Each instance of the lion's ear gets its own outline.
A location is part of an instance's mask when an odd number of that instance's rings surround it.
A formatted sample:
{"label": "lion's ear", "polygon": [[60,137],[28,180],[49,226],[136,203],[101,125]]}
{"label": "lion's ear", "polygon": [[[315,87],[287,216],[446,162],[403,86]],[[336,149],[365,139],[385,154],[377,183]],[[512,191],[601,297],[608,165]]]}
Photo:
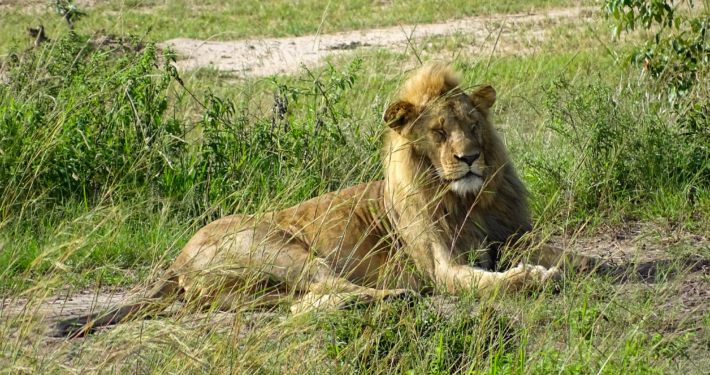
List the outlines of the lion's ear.
{"label": "lion's ear", "polygon": [[385,112],[383,117],[383,121],[391,128],[399,133],[404,126],[408,123],[413,116],[414,110],[414,105],[408,102],[404,101],[399,101],[389,106],[389,108]]}
{"label": "lion's ear", "polygon": [[486,85],[478,88],[471,94],[471,99],[475,108],[479,109],[483,109],[487,110],[491,108],[495,102],[496,98],[496,92],[494,88],[490,85]]}

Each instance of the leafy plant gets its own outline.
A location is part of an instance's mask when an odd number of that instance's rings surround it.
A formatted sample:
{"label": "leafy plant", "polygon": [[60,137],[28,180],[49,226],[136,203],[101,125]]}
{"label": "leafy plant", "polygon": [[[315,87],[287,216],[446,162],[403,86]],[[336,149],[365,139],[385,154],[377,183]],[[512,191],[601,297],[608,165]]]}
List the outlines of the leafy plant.
{"label": "leafy plant", "polygon": [[[109,49],[96,49],[85,39],[71,32],[54,46],[47,45],[10,58],[9,85],[0,87],[0,187],[3,194],[2,209],[7,212],[25,200],[18,197],[48,197],[55,202],[73,200],[87,204],[108,198],[119,200],[140,194],[179,200],[188,211],[201,214],[220,201],[221,212],[254,210],[269,198],[290,190],[287,200],[293,202],[342,187],[347,180],[372,179],[377,172],[370,162],[377,160],[377,126],[364,131],[353,121],[342,99],[355,81],[362,60],[356,59],[340,72],[332,65],[319,74],[304,68],[305,79],[291,84],[277,77],[270,78],[274,88],[274,112],[272,117],[251,116],[248,101],[237,103],[206,92],[202,104],[202,121],[192,124],[175,115],[183,110],[184,101],[169,96],[170,88],[183,83],[174,66],[175,56],[168,48],[160,55],[152,43],[142,49],[140,40],[133,38],[134,47],[120,55]],[[340,165],[353,165],[350,170]]]}
{"label": "leafy plant", "polygon": [[86,13],[78,10],[73,0],[54,0],[57,13],[63,16],[72,29],[73,23],[86,16]]}
{"label": "leafy plant", "polygon": [[623,29],[628,33],[638,27],[651,31],[653,36],[631,55],[628,61],[637,66],[643,65],[654,79],[662,81],[666,86],[668,98],[672,102],[677,96],[683,96],[706,76],[710,67],[710,47],[707,36],[709,16],[706,8],[698,13],[684,12],[679,8],[686,3],[692,10],[695,5],[693,0],[668,0],[605,0],[604,7],[607,18],[612,17],[618,21],[613,33],[618,39]]}
{"label": "leafy plant", "polygon": [[167,90],[173,78],[165,68],[175,59],[169,53],[163,56],[163,68],[155,74],[158,55],[154,45],[148,45],[143,51],[113,59],[109,51],[88,51],[86,41],[72,33],[53,46],[48,46],[36,51],[29,51],[24,58],[11,61],[9,74],[10,84],[0,90],[0,176],[0,186],[4,199],[2,206],[6,209],[16,203],[16,197],[43,195],[61,200],[76,197],[82,201],[110,193],[113,186],[144,185],[156,180],[159,172],[170,165],[170,157],[183,145],[175,140],[182,134],[176,119],[164,116],[168,107]]}
{"label": "leafy plant", "polygon": [[624,89],[617,93],[601,84],[591,84],[578,87],[559,79],[546,89],[544,104],[548,115],[547,126],[556,133],[566,146],[559,155],[547,150],[539,157],[527,157],[525,164],[528,169],[528,178],[533,181],[543,181],[547,190],[560,191],[578,207],[585,211],[602,207],[609,207],[621,202],[639,202],[653,198],[656,191],[665,188],[683,190],[689,184],[707,184],[710,180],[709,150],[706,136],[699,134],[687,135],[682,128],[670,126],[663,119],[636,105],[640,100],[641,93],[630,88]]}

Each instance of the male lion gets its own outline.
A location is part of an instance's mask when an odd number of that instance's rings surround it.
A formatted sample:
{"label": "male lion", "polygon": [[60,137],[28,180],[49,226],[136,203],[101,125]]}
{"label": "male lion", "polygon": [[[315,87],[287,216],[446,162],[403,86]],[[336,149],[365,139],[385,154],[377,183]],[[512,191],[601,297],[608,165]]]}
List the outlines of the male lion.
{"label": "male lion", "polygon": [[[435,63],[424,66],[407,80],[397,101],[385,111],[384,120],[389,127],[384,150],[384,180],[355,186],[312,199],[291,208],[257,217],[233,215],[214,221],[197,232],[146,298],[103,314],[90,315],[57,324],[58,332],[63,335],[74,326],[112,324],[132,315],[161,311],[177,297],[203,308],[208,305],[229,310],[243,303],[270,305],[291,301],[293,312],[319,308],[337,308],[354,299],[369,301],[434,289],[456,293],[469,290],[482,296],[501,291],[521,290],[539,285],[556,274],[558,266],[599,267],[597,260],[579,255],[566,255],[558,249],[540,246],[528,250],[519,266],[500,272],[494,271],[500,261],[502,249],[518,249],[527,244],[520,236],[532,230],[525,189],[509,160],[504,147],[488,119],[489,110],[496,100],[496,91],[490,86],[481,86],[468,96],[460,87],[461,78],[449,66]],[[252,297],[245,303],[244,295]]]}

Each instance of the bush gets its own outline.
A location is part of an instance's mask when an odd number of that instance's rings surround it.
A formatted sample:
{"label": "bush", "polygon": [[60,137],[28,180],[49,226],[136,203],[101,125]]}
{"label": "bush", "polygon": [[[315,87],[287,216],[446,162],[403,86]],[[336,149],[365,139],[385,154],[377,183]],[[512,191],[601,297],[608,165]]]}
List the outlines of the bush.
{"label": "bush", "polygon": [[680,10],[680,6],[687,3],[691,9],[695,7],[694,1],[679,0],[676,4],[673,0],[669,2],[660,0],[605,0],[604,8],[607,18],[614,17],[618,22],[614,30],[614,36],[618,38],[623,30],[629,32],[637,27],[652,31],[652,37],[632,53],[628,61],[637,66],[642,65],[649,71],[651,77],[658,80],[666,87],[668,96],[671,101],[678,96],[683,96],[706,77],[710,66],[710,46],[707,39],[708,17],[707,9],[697,14]]}
{"label": "bush", "polygon": [[560,146],[557,150],[544,147],[545,153],[528,157],[524,160],[529,180],[549,196],[558,191],[573,201],[575,206],[586,211],[612,206],[619,202],[631,202],[652,201],[655,193],[662,188],[684,191],[692,184],[707,185],[710,180],[710,152],[707,135],[699,133],[688,134],[683,127],[677,126],[655,114],[658,108],[650,108],[642,93],[626,88],[615,94],[612,89],[601,84],[594,84],[577,87],[562,80],[554,83],[546,89],[544,103],[546,111],[546,126],[559,136]]}
{"label": "bush", "polygon": [[203,119],[198,126],[203,129],[203,143],[193,151],[199,161],[197,167],[185,166],[180,170],[200,171],[200,178],[183,172],[183,176],[189,176],[188,181],[170,181],[173,189],[189,189],[195,178],[207,182],[201,190],[210,196],[206,203],[229,196],[223,207],[241,203],[240,210],[251,211],[261,204],[259,197],[276,197],[288,191],[283,200],[293,203],[361,181],[370,181],[378,175],[380,125],[377,120],[363,129],[358,124],[348,120],[352,117],[342,99],[345,92],[350,89],[360,68],[360,60],[356,59],[340,73],[331,65],[318,76],[304,68],[309,84],[288,85],[274,76],[270,80],[277,90],[274,95],[272,116],[254,120],[249,117],[247,102],[238,107],[231,100],[223,100],[207,93]]}
{"label": "bush", "polygon": [[[253,210],[288,192],[287,204],[360,181],[369,180],[378,173],[373,163],[378,157],[379,121],[375,120],[365,130],[348,120],[351,116],[341,98],[350,89],[361,66],[357,59],[340,73],[332,66],[318,75],[305,69],[308,79],[288,86],[275,76],[266,90],[274,90],[274,111],[272,116],[250,114],[251,102],[236,103],[206,92],[204,102],[189,103],[170,93],[184,90],[179,75],[173,66],[174,56],[167,50],[160,54],[152,43],[136,53],[141,44],[134,38],[135,46],[119,56],[113,51],[92,48],[85,38],[71,34],[55,44],[45,43],[42,48],[11,57],[8,86],[0,86],[0,189],[5,197],[1,207],[5,215],[28,202],[47,204],[49,208],[61,202],[78,202],[91,206],[110,198],[113,202],[135,198],[170,198],[193,215],[200,215],[214,206],[228,212]],[[202,110],[202,120],[194,123],[180,117],[189,104]]]}
{"label": "bush", "polygon": [[693,0],[666,1],[658,0],[605,0],[604,5],[607,18],[613,17],[617,22],[613,35],[618,38],[623,30],[629,33],[638,27],[650,32],[651,37],[647,39],[643,45],[635,48],[627,58],[626,62],[646,70],[652,80],[656,82],[656,90],[660,91],[671,104],[671,109],[687,136],[707,138],[710,133],[710,109],[707,105],[708,92],[710,88],[707,84],[710,70],[710,43],[707,35],[710,19],[707,6],[698,11]]}
{"label": "bush", "polygon": [[16,199],[44,197],[57,201],[93,199],[115,191],[119,187],[126,190],[155,183],[158,175],[169,165],[168,158],[179,152],[183,145],[174,140],[182,135],[180,125],[175,119],[165,116],[168,108],[167,90],[173,78],[168,67],[173,57],[166,54],[162,70],[154,69],[158,60],[155,46],[149,44],[141,53],[132,53],[114,59],[108,51],[86,51],[86,41],[72,34],[54,45],[27,52],[23,60],[15,59],[9,72],[10,84],[0,89],[0,147],[3,151],[0,157],[0,189],[6,198],[2,208],[25,202]]}

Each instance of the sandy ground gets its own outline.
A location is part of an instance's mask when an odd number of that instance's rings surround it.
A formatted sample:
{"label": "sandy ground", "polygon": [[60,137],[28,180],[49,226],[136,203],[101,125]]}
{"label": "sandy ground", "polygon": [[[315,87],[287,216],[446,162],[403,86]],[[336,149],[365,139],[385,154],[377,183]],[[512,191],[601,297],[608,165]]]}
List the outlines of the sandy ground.
{"label": "sandy ground", "polygon": [[[511,39],[520,39],[518,24],[533,24],[531,28],[525,30],[523,37],[531,41],[543,39],[545,31],[543,21],[564,19],[584,21],[592,20],[592,8],[576,8],[554,9],[534,14],[493,15],[482,17],[475,17],[435,24],[398,26],[385,28],[296,37],[280,38],[250,39],[224,42],[218,41],[206,41],[182,38],[169,40],[159,44],[162,48],[169,46],[182,57],[177,63],[179,69],[186,70],[208,67],[223,71],[232,71],[254,76],[267,76],[279,73],[291,73],[304,64],[308,67],[318,66],[327,56],[353,52],[353,50],[373,48],[384,48],[392,52],[403,52],[413,45],[418,52],[426,54],[420,46],[426,43],[427,38],[458,33],[474,36],[484,40],[483,44],[475,46],[476,50],[484,49],[508,52],[525,54],[526,50],[519,48],[520,43],[511,43]],[[470,45],[461,45],[464,52],[475,47]]]}
{"label": "sandy ground", "polygon": [[132,294],[127,291],[120,289],[113,290],[102,290],[97,294],[92,291],[68,292],[64,295],[53,296],[45,298],[21,298],[17,299],[9,298],[0,301],[0,316],[9,317],[22,314],[32,316],[36,319],[47,321],[55,321],[92,313],[97,309],[101,310],[130,300]]}

